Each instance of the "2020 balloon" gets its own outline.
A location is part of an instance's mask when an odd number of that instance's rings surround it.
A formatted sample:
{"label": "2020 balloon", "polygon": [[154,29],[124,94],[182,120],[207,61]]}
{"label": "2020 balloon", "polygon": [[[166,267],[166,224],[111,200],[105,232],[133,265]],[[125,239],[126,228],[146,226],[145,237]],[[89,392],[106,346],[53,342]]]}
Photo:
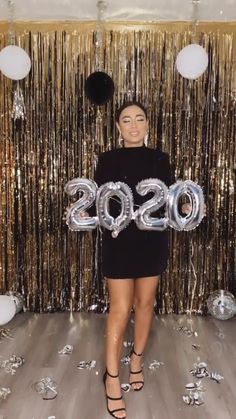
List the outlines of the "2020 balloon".
{"label": "2020 balloon", "polygon": [[[202,190],[200,186],[190,180],[182,181],[177,182],[168,189],[167,187],[161,180],[153,178],[143,180],[136,185],[136,189],[139,194],[144,196],[149,192],[153,192],[154,196],[143,204],[135,211],[133,207],[133,195],[129,186],[122,182],[108,182],[98,188],[95,182],[91,180],[82,178],[77,178],[68,182],[65,187],[65,192],[72,195],[82,191],[82,196],[70,206],[67,213],[66,220],[68,227],[72,230],[82,231],[95,229],[99,224],[104,227],[112,231],[112,236],[116,237],[133,219],[139,229],[148,230],[163,231],[169,226],[179,231],[183,230],[188,231],[197,227],[200,223],[204,215],[204,199]],[[188,196],[192,206],[192,210],[188,215],[183,217],[179,212],[178,208],[179,198],[184,195]],[[113,217],[110,213],[109,202],[113,199],[118,200],[121,206],[120,213],[117,217]],[[166,209],[165,216],[161,218],[153,217],[150,215],[166,204]],[[94,205],[95,199],[97,215],[84,217],[83,213]]]}

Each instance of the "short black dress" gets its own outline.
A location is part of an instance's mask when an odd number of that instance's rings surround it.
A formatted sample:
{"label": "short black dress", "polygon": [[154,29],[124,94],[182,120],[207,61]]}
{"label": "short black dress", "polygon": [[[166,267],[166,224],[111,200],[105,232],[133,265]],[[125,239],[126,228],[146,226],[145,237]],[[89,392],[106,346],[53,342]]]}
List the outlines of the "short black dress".
{"label": "short black dress", "polygon": [[[103,228],[102,249],[102,267],[104,276],[108,278],[120,279],[127,278],[136,278],[160,275],[166,269],[169,255],[168,242],[168,231],[150,231],[140,230],[132,219],[130,224],[123,230],[119,233],[118,237],[113,238],[109,230]],[[171,173],[168,155],[160,151],[148,148],[145,146],[136,147],[122,148],[105,152],[100,155],[95,176],[95,180],[98,186],[110,181],[120,181],[126,183],[131,188],[133,195],[135,209],[153,196],[152,192],[144,196],[137,194],[135,187],[142,180],[149,178],[157,178],[161,180],[169,187],[171,180]],[[110,212],[112,216],[118,216],[120,207],[119,204],[110,199]]]}

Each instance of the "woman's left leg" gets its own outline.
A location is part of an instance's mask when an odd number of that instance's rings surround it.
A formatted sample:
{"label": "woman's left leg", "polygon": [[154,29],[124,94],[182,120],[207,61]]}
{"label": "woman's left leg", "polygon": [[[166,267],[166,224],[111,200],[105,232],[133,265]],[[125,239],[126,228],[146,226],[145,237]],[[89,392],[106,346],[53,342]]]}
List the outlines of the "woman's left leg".
{"label": "woman's left leg", "polygon": [[[135,313],[134,334],[134,351],[138,354],[143,354],[148,338],[151,326],[153,315],[153,311],[156,293],[159,281],[159,275],[154,277],[146,277],[135,279],[134,298]],[[142,358],[141,356],[137,356],[133,353],[131,357],[131,363],[130,367],[131,371],[141,371]],[[130,382],[135,381],[143,381],[143,376],[142,372],[138,374],[130,374]],[[143,386],[141,384],[133,384],[132,387],[136,390]]]}

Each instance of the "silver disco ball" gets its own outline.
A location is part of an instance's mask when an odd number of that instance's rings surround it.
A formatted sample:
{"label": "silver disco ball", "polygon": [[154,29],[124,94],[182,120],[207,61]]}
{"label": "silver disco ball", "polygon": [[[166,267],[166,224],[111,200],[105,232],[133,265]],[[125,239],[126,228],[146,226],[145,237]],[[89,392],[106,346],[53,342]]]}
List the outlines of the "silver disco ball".
{"label": "silver disco ball", "polygon": [[207,304],[208,310],[212,316],[218,319],[222,320],[226,320],[232,318],[236,313],[236,300],[233,294],[225,290],[217,290],[213,292],[212,292],[208,298],[207,300]]}

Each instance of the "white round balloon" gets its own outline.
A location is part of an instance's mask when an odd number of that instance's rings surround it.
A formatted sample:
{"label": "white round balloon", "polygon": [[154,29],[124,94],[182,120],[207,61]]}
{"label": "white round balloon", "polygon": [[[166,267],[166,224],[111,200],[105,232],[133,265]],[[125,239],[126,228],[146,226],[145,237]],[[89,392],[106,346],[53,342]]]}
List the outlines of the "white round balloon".
{"label": "white round balloon", "polygon": [[184,78],[191,79],[196,79],[204,73],[207,68],[208,64],[208,55],[204,48],[197,44],[190,44],[185,47],[178,53],[176,62],[176,66],[178,71]]}
{"label": "white round balloon", "polygon": [[9,291],[5,294],[8,296],[14,301],[15,305],[15,312],[16,314],[20,312],[23,308],[24,306],[24,299],[22,295],[16,291]]}
{"label": "white round balloon", "polygon": [[29,74],[31,67],[31,61],[29,56],[26,51],[19,47],[14,45],[8,45],[0,51],[0,69],[5,76],[13,80],[20,80],[24,78]]}
{"label": "white round balloon", "polygon": [[0,295],[0,326],[4,325],[10,321],[14,316],[16,311],[16,307],[14,302],[12,298],[10,296],[4,295]]}

